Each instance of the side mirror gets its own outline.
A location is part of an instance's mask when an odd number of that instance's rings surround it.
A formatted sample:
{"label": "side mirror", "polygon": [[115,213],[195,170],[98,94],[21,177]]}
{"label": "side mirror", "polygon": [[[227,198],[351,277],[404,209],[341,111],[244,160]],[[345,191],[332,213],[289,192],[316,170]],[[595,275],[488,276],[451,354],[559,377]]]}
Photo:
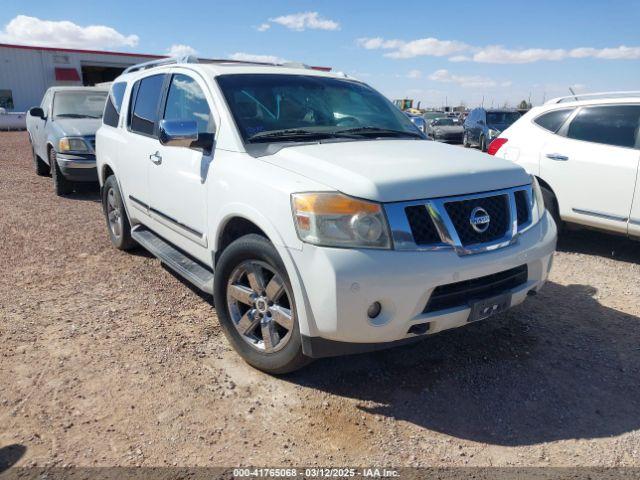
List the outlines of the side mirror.
{"label": "side mirror", "polygon": [[39,107],[32,107],[29,111],[29,115],[33,117],[35,117],[43,119],[45,118],[45,115],[43,109]]}
{"label": "side mirror", "polygon": [[198,129],[197,122],[193,121],[167,120],[161,120],[160,125],[160,129],[159,140],[162,145],[169,146],[185,147],[190,148],[194,142],[197,142],[198,138]]}

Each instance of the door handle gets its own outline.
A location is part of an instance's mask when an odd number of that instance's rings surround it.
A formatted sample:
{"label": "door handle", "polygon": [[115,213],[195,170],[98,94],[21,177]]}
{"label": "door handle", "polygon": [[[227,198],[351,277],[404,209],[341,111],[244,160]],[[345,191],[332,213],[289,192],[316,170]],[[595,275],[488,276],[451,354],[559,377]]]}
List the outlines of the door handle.
{"label": "door handle", "polygon": [[569,159],[569,157],[561,154],[555,153],[549,153],[545,155],[546,157],[552,160],[561,161],[568,161]]}
{"label": "door handle", "polygon": [[162,158],[158,151],[154,152],[156,153],[150,155],[149,158],[154,164],[159,165],[162,163]]}

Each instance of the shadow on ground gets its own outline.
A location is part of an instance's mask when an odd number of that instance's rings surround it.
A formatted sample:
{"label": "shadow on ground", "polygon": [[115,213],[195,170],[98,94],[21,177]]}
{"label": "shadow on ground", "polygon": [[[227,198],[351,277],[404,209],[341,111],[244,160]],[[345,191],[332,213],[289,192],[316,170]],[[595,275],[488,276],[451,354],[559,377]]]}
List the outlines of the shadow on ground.
{"label": "shadow on ground", "polygon": [[359,401],[361,410],[409,422],[421,427],[472,441],[509,446],[525,445],[567,439],[606,437],[617,435],[640,428],[640,319],[600,305],[593,297],[596,290],[589,286],[577,285],[564,286],[549,282],[540,294],[502,317],[437,335],[414,345],[366,355],[321,360],[289,377],[289,381]]}
{"label": "shadow on ground", "polygon": [[26,451],[26,447],[22,445],[16,444],[13,444],[0,448],[0,473],[8,469],[17,463],[24,455]]}
{"label": "shadow on ground", "polygon": [[640,264],[640,241],[630,239],[626,237],[589,230],[584,229],[565,230],[559,235],[557,250],[563,252],[569,252],[600,256],[614,259],[630,263],[636,263]]}

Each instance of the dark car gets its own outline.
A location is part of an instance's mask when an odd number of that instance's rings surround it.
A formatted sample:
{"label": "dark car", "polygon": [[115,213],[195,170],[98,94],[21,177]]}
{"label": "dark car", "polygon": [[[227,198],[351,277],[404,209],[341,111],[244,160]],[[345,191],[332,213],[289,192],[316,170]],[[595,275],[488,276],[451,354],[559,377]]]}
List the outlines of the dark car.
{"label": "dark car", "polygon": [[462,143],[464,131],[463,124],[456,118],[443,117],[434,119],[427,122],[427,135],[437,141],[449,143]]}
{"label": "dark car", "polygon": [[518,111],[510,109],[494,109],[476,108],[471,111],[464,123],[464,132],[463,143],[465,147],[477,146],[486,153],[488,145],[506,129],[522,116]]}

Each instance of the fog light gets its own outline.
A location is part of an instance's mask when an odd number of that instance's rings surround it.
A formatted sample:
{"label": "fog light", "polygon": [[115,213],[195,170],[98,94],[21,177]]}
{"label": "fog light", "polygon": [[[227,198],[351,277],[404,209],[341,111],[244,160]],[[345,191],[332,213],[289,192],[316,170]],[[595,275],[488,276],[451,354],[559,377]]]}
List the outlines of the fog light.
{"label": "fog light", "polygon": [[377,317],[381,312],[381,308],[382,308],[380,303],[376,301],[370,305],[367,311],[367,314],[370,319],[373,319]]}

